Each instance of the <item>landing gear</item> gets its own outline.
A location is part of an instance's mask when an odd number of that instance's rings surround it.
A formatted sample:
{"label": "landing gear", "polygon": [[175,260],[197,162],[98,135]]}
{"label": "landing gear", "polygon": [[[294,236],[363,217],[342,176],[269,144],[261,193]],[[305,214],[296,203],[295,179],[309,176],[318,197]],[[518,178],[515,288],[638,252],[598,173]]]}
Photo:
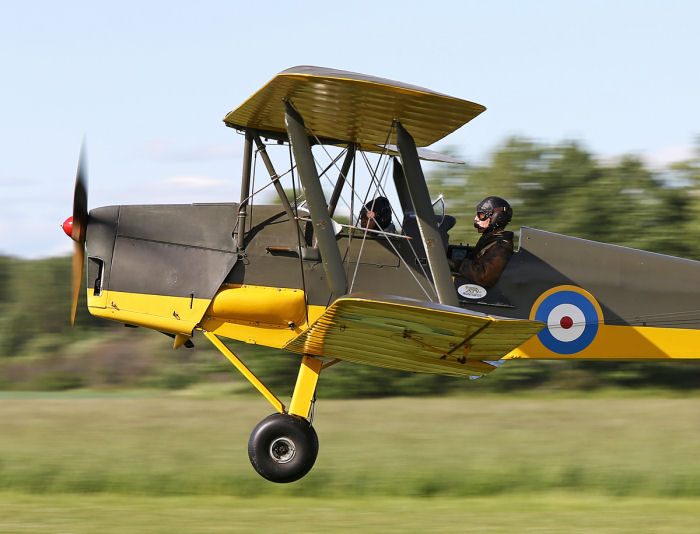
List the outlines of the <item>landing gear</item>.
{"label": "landing gear", "polygon": [[[203,331],[204,335],[216,346],[269,402],[278,412],[262,420],[254,429],[249,439],[248,450],[250,461],[254,468],[262,477],[277,483],[286,483],[298,480],[308,472],[314,464],[318,453],[318,438],[309,418],[313,418],[313,407],[317,381],[324,364],[321,360],[307,355],[303,357],[290,405],[288,409],[243,363],[240,359],[211,332]],[[326,366],[332,365],[337,362],[332,362]]]}
{"label": "landing gear", "polygon": [[263,477],[271,481],[279,483],[286,483],[296,481],[305,475],[313,466],[317,456],[319,445],[317,435],[314,429],[306,419],[296,416],[280,413],[275,413],[262,420],[254,429],[249,439],[248,452],[251,463],[256,471]]}

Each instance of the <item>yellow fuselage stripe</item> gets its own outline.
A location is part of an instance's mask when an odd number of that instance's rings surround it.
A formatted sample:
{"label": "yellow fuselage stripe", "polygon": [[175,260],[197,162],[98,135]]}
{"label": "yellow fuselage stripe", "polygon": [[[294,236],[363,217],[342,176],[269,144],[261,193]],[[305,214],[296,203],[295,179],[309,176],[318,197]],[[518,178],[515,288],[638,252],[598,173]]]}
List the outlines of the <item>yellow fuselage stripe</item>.
{"label": "yellow fuselage stripe", "polygon": [[568,355],[555,353],[549,350],[542,344],[536,335],[504,357],[510,359],[524,358],[533,359],[700,359],[700,330],[671,328],[622,326],[600,324],[594,340],[589,346],[580,352]]}
{"label": "yellow fuselage stripe", "polygon": [[306,306],[303,290],[258,286],[223,285],[213,300],[111,291],[106,290],[96,296],[91,288],[87,290],[88,311],[95,316],[169,333],[192,335],[194,328],[201,328],[220,336],[253,344],[259,344],[270,347],[281,348],[308,328],[307,317],[312,324],[325,310],[324,306]]}
{"label": "yellow fuselage stripe", "polygon": [[[93,315],[125,323],[175,334],[192,335],[194,329],[200,327],[217,335],[245,342],[277,348],[281,348],[309,328],[327,309],[323,306],[307,306],[309,323],[306,322],[306,314],[299,311],[305,300],[299,294],[300,290],[254,286],[224,286],[213,300],[109,291],[94,296],[92,289],[88,289],[88,309]],[[622,326],[600,324],[594,341],[584,350],[570,355],[553,353],[535,335],[503,358],[553,359],[700,359],[700,330],[671,328]],[[267,322],[253,320],[258,309]],[[275,301],[281,303],[278,317],[273,313]],[[226,297],[220,301],[216,300],[219,294]],[[213,311],[225,316],[219,318]],[[236,295],[243,297],[237,301]]]}
{"label": "yellow fuselage stripe", "polygon": [[156,295],[111,291],[104,291],[99,295],[94,295],[93,289],[88,289],[87,302],[89,312],[96,316],[138,326],[145,327],[168,333],[191,335],[194,328],[200,321],[211,300],[193,298]]}

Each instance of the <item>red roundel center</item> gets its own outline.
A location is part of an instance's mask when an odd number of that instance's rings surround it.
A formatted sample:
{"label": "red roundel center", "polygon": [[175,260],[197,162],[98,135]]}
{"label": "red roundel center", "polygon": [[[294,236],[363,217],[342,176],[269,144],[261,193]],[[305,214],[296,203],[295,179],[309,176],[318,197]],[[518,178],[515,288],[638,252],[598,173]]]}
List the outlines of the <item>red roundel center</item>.
{"label": "red roundel center", "polygon": [[567,316],[563,316],[560,321],[560,326],[565,329],[570,329],[573,325],[573,321],[571,317]]}

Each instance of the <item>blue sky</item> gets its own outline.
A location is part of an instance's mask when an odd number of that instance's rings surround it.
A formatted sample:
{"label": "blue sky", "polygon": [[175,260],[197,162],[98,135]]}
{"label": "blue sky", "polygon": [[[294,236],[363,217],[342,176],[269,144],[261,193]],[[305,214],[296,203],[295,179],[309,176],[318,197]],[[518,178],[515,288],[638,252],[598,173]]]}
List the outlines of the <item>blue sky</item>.
{"label": "blue sky", "polygon": [[526,135],[546,143],[575,138],[599,156],[637,153],[656,165],[687,156],[700,130],[699,86],[700,1],[535,1],[525,2],[401,2],[377,5],[373,2],[268,2],[256,4],[219,1],[181,2],[11,2],[0,7],[0,93],[3,119],[0,124],[0,253],[32,258],[68,253],[72,244],[58,227],[70,212],[75,169],[83,136],[87,136],[91,207],[110,204],[135,203],[237,201],[242,138],[222,124],[222,118],[282,69],[307,63],[397,79],[486,105],[488,111],[432,148],[455,147],[468,161],[482,161],[510,134]]}

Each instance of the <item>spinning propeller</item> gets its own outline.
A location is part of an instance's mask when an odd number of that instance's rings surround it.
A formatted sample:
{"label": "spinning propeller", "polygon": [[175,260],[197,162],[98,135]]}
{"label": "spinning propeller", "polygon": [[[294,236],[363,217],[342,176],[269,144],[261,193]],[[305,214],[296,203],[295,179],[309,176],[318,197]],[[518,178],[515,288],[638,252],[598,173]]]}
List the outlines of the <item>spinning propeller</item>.
{"label": "spinning propeller", "polygon": [[72,291],[71,326],[74,323],[84,267],[86,232],[88,221],[87,198],[87,175],[85,161],[85,149],[84,144],[80,152],[75,184],[73,207],[73,214],[62,225],[64,232],[75,242],[72,265]]}

